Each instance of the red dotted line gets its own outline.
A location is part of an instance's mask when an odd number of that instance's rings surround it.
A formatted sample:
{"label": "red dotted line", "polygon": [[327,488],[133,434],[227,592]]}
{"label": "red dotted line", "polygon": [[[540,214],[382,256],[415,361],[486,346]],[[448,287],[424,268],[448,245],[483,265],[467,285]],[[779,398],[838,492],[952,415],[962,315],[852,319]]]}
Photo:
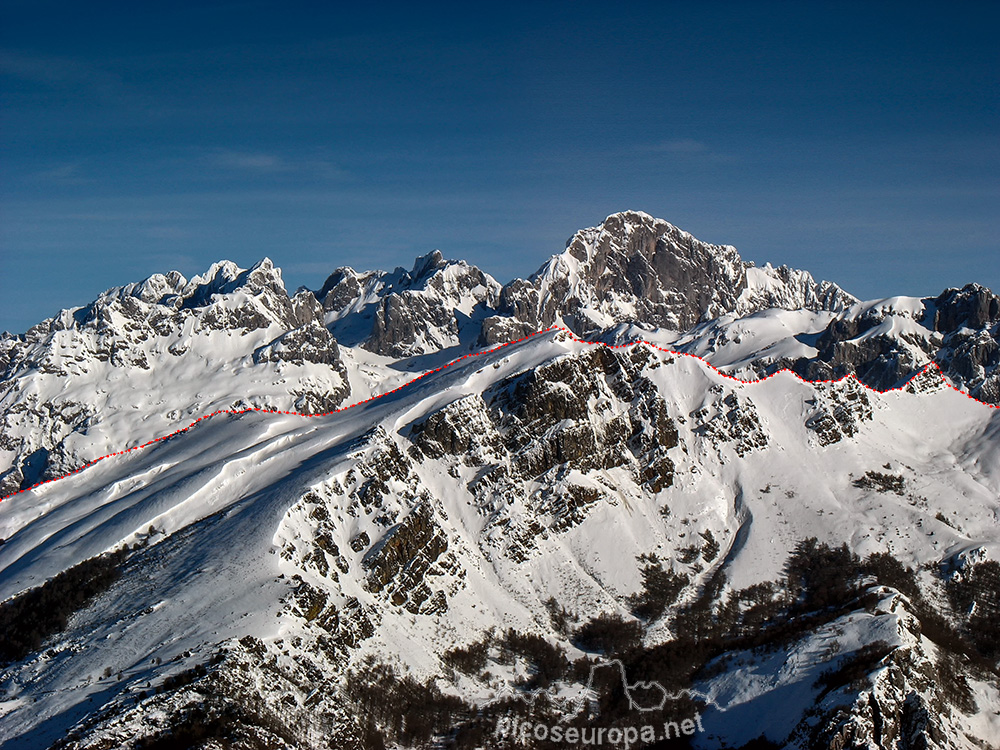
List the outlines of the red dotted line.
{"label": "red dotted line", "polygon": [[[552,331],[560,331],[579,343],[604,346],[613,349],[626,348],[645,344],[651,348],[670,355],[688,357],[698,360],[719,375],[742,384],[760,383],[783,373],[789,373],[805,384],[835,384],[851,378],[871,392],[884,393],[904,389],[906,385],[881,391],[861,382],[852,372],[836,380],[821,380],[811,381],[786,368],[756,380],[745,380],[723,372],[699,355],[671,350],[644,340],[639,340],[617,345],[585,340],[562,326],[552,326],[545,329],[483,351],[469,353],[443,365],[416,376],[405,383],[391,390],[322,414],[310,414],[253,407],[237,410],[223,409],[200,417],[186,427],[136,446],[97,458],[63,475],[46,480],[6,496],[0,497],[0,501],[79,473],[105,459],[130,453],[186,432],[200,422],[221,414],[237,415],[254,412],[310,417],[327,416],[360,406],[399,391],[428,376],[444,370],[470,358],[492,353],[506,347]],[[937,373],[944,385],[978,403],[993,409],[1000,409],[1000,405],[982,401],[961,390],[948,381],[936,362],[930,362],[913,376],[910,381],[933,368]]]}

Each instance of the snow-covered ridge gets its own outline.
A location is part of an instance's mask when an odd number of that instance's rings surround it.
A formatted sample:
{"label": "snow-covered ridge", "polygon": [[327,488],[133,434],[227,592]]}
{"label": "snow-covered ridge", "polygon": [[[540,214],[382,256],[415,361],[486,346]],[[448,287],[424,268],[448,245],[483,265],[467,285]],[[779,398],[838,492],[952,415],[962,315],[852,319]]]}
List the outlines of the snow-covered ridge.
{"label": "snow-covered ridge", "polygon": [[207,273],[187,281],[179,273],[153,276],[143,282],[110,289],[89,305],[63,311],[20,336],[0,340],[0,489],[6,492],[62,473],[93,458],[124,447],[123,441],[144,442],[166,431],[184,417],[193,418],[218,409],[251,405],[310,412],[327,411],[343,401],[350,392],[349,378],[336,342],[323,324],[321,308],[310,292],[288,296],[279,271],[267,258],[246,271],[227,261],[213,265]]}
{"label": "snow-covered ridge", "polygon": [[[103,460],[133,452],[182,434],[206,419],[222,415],[237,416],[254,412],[289,416],[312,417],[327,416],[360,406],[396,393],[424,378],[431,373],[443,371],[472,357],[492,354],[506,346],[519,343],[535,336],[557,331],[581,344],[618,349],[645,346],[668,355],[694,358],[720,376],[745,384],[756,384],[786,373],[807,384],[837,384],[851,379],[871,392],[882,394],[899,390],[918,393],[909,381],[919,382],[919,392],[950,388],[988,408],[1000,410],[1000,405],[981,401],[951,384],[935,362],[929,362],[905,383],[881,390],[859,381],[853,372],[835,379],[823,380],[808,380],[790,369],[776,370],[756,377],[745,362],[724,362],[718,367],[702,354],[689,350],[699,348],[688,341],[686,349],[671,349],[641,338],[628,335],[628,343],[612,343],[582,339],[567,329],[560,326],[551,327],[514,341],[464,355],[387,390],[377,392],[362,400],[334,408],[327,412],[281,410],[258,406],[233,409],[222,409],[203,415],[186,425],[142,443],[128,442],[125,448],[94,459],[59,476],[49,478],[5,496],[0,496],[0,500],[43,486],[75,474]],[[881,304],[892,304],[888,299]],[[874,309],[878,303],[873,303],[870,309]],[[704,339],[696,339],[700,345]],[[768,347],[767,352],[773,354]]]}

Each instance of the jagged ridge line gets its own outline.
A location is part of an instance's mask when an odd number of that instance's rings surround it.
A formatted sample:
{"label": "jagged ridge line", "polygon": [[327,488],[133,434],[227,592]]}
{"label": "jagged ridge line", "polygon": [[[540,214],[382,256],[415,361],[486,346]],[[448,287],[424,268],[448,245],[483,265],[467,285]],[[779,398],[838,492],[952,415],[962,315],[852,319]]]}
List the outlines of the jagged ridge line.
{"label": "jagged ridge line", "polygon": [[618,349],[644,345],[670,355],[694,358],[718,375],[744,385],[751,385],[763,382],[784,373],[788,373],[807,385],[826,384],[836,384],[852,379],[871,392],[882,394],[905,389],[908,384],[931,369],[935,369],[944,385],[975,402],[991,409],[1000,409],[1000,405],[982,401],[963,391],[950,382],[936,362],[931,361],[907,379],[903,385],[881,391],[860,381],[853,371],[835,380],[808,380],[786,367],[762,378],[747,381],[724,372],[701,356],[691,353],[674,351],[642,339],[616,345],[583,339],[565,327],[553,325],[547,328],[485,350],[465,354],[445,364],[421,374],[391,390],[325,413],[312,414],[253,407],[239,410],[223,409],[202,416],[187,426],[139,445],[99,457],[65,474],[45,480],[0,498],[0,502],[20,494],[74,475],[105,459],[129,453],[186,432],[200,422],[220,414],[239,415],[252,412],[308,417],[323,417],[349,410],[397,392],[428,376],[444,370],[470,358],[493,353],[501,349],[553,331],[562,332],[577,342],[589,345],[598,345],[613,349]]}

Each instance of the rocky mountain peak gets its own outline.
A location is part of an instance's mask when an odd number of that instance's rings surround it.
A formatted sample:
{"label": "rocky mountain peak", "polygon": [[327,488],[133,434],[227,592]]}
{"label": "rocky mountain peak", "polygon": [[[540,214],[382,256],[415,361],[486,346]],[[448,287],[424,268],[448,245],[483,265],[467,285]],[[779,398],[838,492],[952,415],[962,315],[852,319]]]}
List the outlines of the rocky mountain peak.
{"label": "rocky mountain peak", "polygon": [[329,275],[318,291],[314,292],[315,296],[326,310],[341,310],[360,294],[360,278],[374,274],[359,274],[352,267],[338,267],[333,273]]}
{"label": "rocky mountain peak", "polygon": [[182,292],[183,297],[190,299],[194,297],[207,299],[213,294],[223,294],[234,289],[236,281],[242,270],[231,260],[222,260],[212,264],[206,272],[192,277]]}
{"label": "rocky mountain peak", "polygon": [[268,291],[278,295],[288,297],[281,275],[281,271],[266,256],[249,269],[245,270],[228,260],[214,263],[205,274],[193,277],[180,294],[179,307],[188,308],[204,306],[209,303],[214,295],[226,295],[242,289],[252,294]]}
{"label": "rocky mountain peak", "polygon": [[410,273],[411,281],[416,282],[433,273],[437,270],[444,267],[448,264],[440,250],[435,249],[431,252],[415,259],[414,265]]}
{"label": "rocky mountain peak", "polygon": [[[551,303],[557,301],[553,293],[567,282],[591,311],[585,316],[596,323],[604,323],[596,312],[615,318],[628,313],[636,301],[654,316],[649,322],[659,326],[680,329],[688,327],[705,315],[735,308],[739,294],[746,286],[744,265],[735,248],[704,243],[669,223],[640,212],[629,211],[611,215],[598,227],[580,231],[572,238],[563,257],[534,275],[550,304],[543,311],[545,318],[553,314]],[[574,265],[566,256],[580,262]],[[619,298],[607,304],[609,298]]]}
{"label": "rocky mountain peak", "polygon": [[140,282],[132,283],[106,291],[100,297],[114,296],[118,297],[131,296],[148,303],[155,303],[162,304],[171,298],[180,295],[188,284],[188,280],[179,272],[175,270],[165,274],[157,273]]}
{"label": "rocky mountain peak", "polygon": [[[663,220],[641,211],[628,210],[609,215],[600,225],[579,230],[566,242],[566,251],[582,262],[599,262],[611,251],[619,251],[629,255],[640,254],[650,258],[655,250],[655,237],[670,236],[678,243],[697,241],[692,235]],[[740,257],[732,246],[711,246],[721,255]]]}
{"label": "rocky mountain peak", "polygon": [[502,292],[497,316],[484,324],[483,339],[490,343],[522,335],[529,329],[562,323],[583,336],[624,322],[637,322],[654,327],[683,331],[703,320],[731,312],[746,314],[771,307],[839,310],[857,300],[832,283],[815,281],[807,272],[767,266],[759,270],[741,258],[734,246],[705,243],[670,223],[636,210],[612,214],[599,226],[580,230],[568,241],[566,251],[554,256],[528,279],[511,281]]}

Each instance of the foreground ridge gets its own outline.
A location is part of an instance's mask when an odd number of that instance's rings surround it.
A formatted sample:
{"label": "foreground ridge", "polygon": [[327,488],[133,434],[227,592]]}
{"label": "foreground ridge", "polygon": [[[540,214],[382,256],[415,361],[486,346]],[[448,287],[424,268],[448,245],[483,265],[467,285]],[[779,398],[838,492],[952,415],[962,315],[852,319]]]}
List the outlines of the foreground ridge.
{"label": "foreground ridge", "polygon": [[[307,413],[251,407],[236,410],[224,409],[204,415],[185,427],[153,439],[145,443],[101,456],[65,474],[48,479],[0,498],[1,501],[77,474],[103,460],[136,451],[184,433],[202,421],[221,414],[239,415],[254,412],[305,417],[322,417],[349,410],[397,392],[428,376],[449,368],[467,359],[492,353],[511,345],[554,331],[562,333],[574,341],[593,346],[602,346],[612,349],[621,349],[643,345],[670,355],[696,359],[720,376],[744,385],[760,383],[783,373],[789,373],[802,382],[808,384],[834,384],[853,379],[860,385],[872,392],[881,394],[904,389],[906,384],[884,390],[875,389],[861,381],[853,372],[835,380],[828,379],[809,380],[786,367],[761,378],[746,380],[724,372],[704,358],[695,354],[675,351],[640,338],[620,345],[584,339],[562,326],[554,325],[519,338],[485,349],[463,355],[445,364],[421,374],[393,389],[324,413]],[[1000,405],[980,400],[951,383],[936,362],[930,361],[907,379],[907,383],[931,370],[935,370],[943,385],[990,409],[1000,409]]]}

